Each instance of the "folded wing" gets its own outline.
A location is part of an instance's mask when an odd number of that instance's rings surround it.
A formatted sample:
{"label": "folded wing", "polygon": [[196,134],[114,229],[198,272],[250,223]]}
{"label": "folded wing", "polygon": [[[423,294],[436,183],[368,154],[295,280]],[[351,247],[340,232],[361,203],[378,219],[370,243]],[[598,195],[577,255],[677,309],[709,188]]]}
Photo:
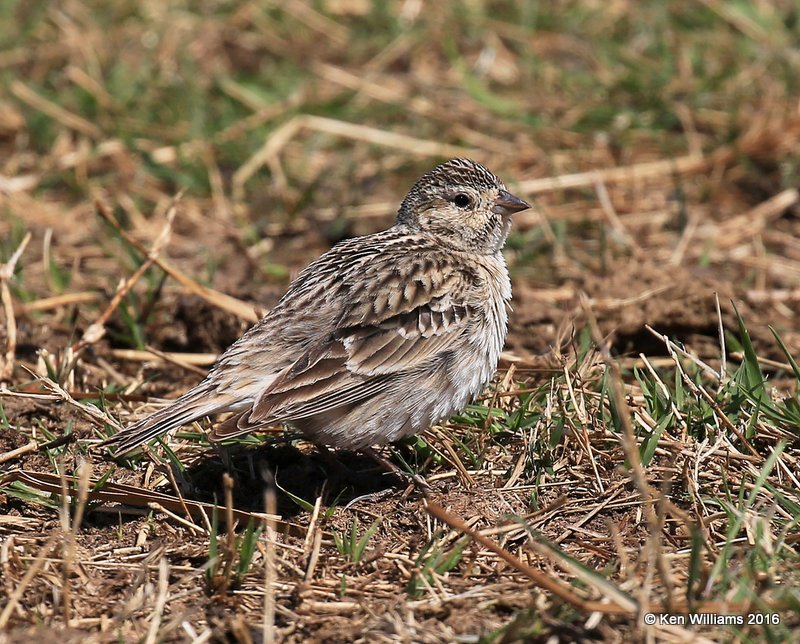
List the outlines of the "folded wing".
{"label": "folded wing", "polygon": [[236,421],[221,424],[213,431],[212,438],[218,440],[232,437],[262,426],[302,419],[363,402],[378,395],[394,385],[400,377],[445,356],[461,334],[465,332],[477,311],[465,302],[474,277],[463,273],[447,272],[444,266],[431,266],[428,259],[426,264],[411,261],[405,267],[388,271],[378,263],[365,269],[361,275],[351,277],[348,285],[351,305],[346,308],[331,335],[310,347],[290,366],[283,370],[257,398],[251,410],[240,415]]}

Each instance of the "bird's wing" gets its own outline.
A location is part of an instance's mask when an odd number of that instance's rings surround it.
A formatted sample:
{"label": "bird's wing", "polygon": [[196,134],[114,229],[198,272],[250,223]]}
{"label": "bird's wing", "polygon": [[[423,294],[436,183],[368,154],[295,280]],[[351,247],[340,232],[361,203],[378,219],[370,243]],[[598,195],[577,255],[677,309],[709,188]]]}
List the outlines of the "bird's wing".
{"label": "bird's wing", "polygon": [[390,267],[381,260],[361,269],[360,274],[343,277],[348,289],[348,302],[333,333],[308,349],[290,366],[283,370],[257,398],[250,413],[244,413],[235,426],[227,424],[211,436],[218,440],[244,433],[255,427],[300,419],[366,400],[387,389],[399,374],[420,368],[446,353],[454,341],[466,328],[477,309],[467,303],[477,275],[451,270],[447,261],[437,262],[420,256],[411,258],[402,266]]}

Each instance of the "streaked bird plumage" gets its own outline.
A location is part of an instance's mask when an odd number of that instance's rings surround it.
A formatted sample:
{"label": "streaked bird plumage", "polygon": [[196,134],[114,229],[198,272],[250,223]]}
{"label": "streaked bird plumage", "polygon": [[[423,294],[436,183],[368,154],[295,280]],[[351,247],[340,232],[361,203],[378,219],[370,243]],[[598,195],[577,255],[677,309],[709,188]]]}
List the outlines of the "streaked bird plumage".
{"label": "streaked bird plumage", "polygon": [[222,440],[275,424],[290,424],[315,443],[356,450],[390,442],[421,431],[460,410],[482,391],[493,375],[505,339],[511,286],[501,249],[508,234],[513,214],[530,206],[508,192],[502,182],[483,166],[467,159],[453,159],[418,179],[400,206],[396,224],[386,231],[342,241],[303,270],[275,307],[221,356],[204,380],[170,405],[131,425],[104,443],[115,445],[117,455],[125,454],[159,435],[203,417],[230,411],[234,414],[212,430],[211,440]]}

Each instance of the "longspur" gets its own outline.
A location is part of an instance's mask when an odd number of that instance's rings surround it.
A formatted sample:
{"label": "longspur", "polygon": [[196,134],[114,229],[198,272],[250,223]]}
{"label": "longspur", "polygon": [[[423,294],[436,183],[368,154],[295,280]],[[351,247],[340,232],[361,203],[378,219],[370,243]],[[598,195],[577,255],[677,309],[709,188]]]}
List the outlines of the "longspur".
{"label": "longspur", "polygon": [[511,194],[494,174],[473,160],[455,159],[434,168],[417,181],[399,207],[395,225],[384,231],[343,241],[305,268],[273,309],[223,353],[204,380],[169,405],[131,425],[104,443],[114,445],[119,456],[160,435],[202,417],[228,412],[233,414],[213,428],[210,438],[218,441],[277,424],[289,424],[317,444],[357,450],[391,442],[421,431],[460,410],[482,391],[495,371],[507,330],[507,309],[511,294],[510,280],[501,250],[510,230],[512,214],[530,207],[526,202]]}

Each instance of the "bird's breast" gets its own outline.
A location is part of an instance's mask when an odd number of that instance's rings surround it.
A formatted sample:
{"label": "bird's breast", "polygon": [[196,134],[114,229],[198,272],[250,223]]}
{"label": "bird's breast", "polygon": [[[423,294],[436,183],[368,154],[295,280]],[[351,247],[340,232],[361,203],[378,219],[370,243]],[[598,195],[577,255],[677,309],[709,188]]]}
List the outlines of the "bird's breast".
{"label": "bird's breast", "polygon": [[471,397],[477,396],[493,377],[506,337],[508,321],[508,304],[511,298],[511,284],[503,257],[499,254],[482,264],[485,279],[481,285],[481,292],[477,294],[480,299],[479,311],[480,315],[476,316],[465,347],[464,355],[456,358],[453,363],[455,367],[452,374],[454,382],[460,381]]}

